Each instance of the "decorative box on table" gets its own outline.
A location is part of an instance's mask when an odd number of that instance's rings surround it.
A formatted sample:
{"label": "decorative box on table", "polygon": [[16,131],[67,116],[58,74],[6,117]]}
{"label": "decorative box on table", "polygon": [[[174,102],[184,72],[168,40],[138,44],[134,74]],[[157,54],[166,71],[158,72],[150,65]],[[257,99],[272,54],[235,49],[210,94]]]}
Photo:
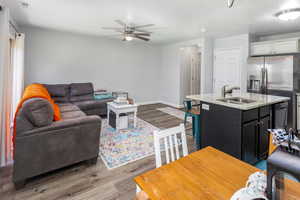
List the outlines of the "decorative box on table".
{"label": "decorative box on table", "polygon": [[112,92],[112,96],[115,98],[121,98],[128,99],[128,92],[125,92],[120,91],[116,92]]}

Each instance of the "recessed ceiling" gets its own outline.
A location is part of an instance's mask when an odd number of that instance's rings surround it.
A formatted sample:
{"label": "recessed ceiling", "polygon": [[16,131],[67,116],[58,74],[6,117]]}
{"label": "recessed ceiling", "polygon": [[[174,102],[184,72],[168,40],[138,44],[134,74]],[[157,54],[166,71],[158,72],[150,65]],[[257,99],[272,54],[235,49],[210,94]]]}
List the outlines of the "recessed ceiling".
{"label": "recessed ceiling", "polygon": [[152,43],[167,43],[174,42],[196,38],[204,36],[219,37],[245,33],[255,33],[260,34],[293,32],[300,30],[300,20],[283,22],[273,15],[283,9],[300,7],[300,0],[237,0],[231,9],[227,7],[227,0],[22,0],[30,5],[26,8],[22,7],[20,1],[16,0],[4,0],[7,5],[11,9],[11,13],[16,22],[21,25],[28,25],[80,33],[102,36],[109,36],[115,32],[100,29],[103,26],[115,26],[114,20],[119,19],[138,24],[143,24],[152,23],[157,25],[153,29]]}

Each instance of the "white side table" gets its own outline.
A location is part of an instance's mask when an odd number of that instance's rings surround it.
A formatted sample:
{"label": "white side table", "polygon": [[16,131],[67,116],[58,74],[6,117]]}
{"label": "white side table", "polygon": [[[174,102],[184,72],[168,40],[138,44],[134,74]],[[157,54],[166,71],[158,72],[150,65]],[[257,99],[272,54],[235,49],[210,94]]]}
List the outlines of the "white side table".
{"label": "white side table", "polygon": [[113,111],[116,115],[116,130],[119,130],[119,115],[123,113],[133,113],[134,115],[134,127],[136,127],[137,119],[137,110],[138,106],[135,104],[119,105],[113,102],[108,102],[107,105],[107,120],[109,125],[109,115],[110,111]]}

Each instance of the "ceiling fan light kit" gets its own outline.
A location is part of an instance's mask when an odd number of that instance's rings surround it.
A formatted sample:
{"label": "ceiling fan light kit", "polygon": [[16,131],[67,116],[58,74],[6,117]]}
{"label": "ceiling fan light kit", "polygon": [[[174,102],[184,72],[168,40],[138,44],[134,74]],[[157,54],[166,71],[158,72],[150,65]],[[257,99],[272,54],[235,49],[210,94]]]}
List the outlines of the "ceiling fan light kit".
{"label": "ceiling fan light kit", "polygon": [[116,20],[114,21],[122,27],[102,27],[102,29],[111,30],[115,31],[121,34],[123,41],[131,41],[134,39],[139,39],[144,41],[148,41],[151,39],[147,37],[150,37],[152,32],[150,32],[143,29],[149,27],[154,26],[154,24],[139,25],[131,24],[126,23],[120,20]]}
{"label": "ceiling fan light kit", "polygon": [[283,21],[289,21],[294,20],[300,17],[300,8],[292,8],[294,9],[289,9],[283,10],[275,14],[275,16],[279,19]]}
{"label": "ceiling fan light kit", "polygon": [[133,39],[133,37],[129,35],[126,35],[124,38],[125,41],[132,41]]}

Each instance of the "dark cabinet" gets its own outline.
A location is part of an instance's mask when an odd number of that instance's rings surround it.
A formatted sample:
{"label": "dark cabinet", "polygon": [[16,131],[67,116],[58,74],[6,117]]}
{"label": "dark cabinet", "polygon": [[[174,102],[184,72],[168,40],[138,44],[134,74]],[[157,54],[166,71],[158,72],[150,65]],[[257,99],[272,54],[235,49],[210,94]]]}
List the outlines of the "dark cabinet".
{"label": "dark cabinet", "polygon": [[253,164],[260,160],[267,158],[268,150],[269,136],[267,130],[267,129],[271,128],[271,126],[270,109],[267,107],[263,107],[258,110],[247,111],[248,113],[247,115],[243,114],[246,116],[250,115],[248,114],[257,112],[256,117],[257,115],[256,119],[252,117],[252,121],[244,123],[242,132],[243,134],[243,160],[251,164]]}
{"label": "dark cabinet", "polygon": [[266,130],[273,127],[274,111],[275,106],[265,106],[248,110],[242,110],[228,107],[221,105],[204,102],[201,102],[200,135],[201,147],[211,146],[251,164],[254,164],[259,161],[266,158],[268,154],[269,140],[269,135]]}
{"label": "dark cabinet", "polygon": [[260,159],[264,159],[267,157],[268,151],[269,139],[269,135],[267,130],[271,127],[271,123],[270,116],[266,116],[268,117],[261,118],[260,121],[259,125],[258,140],[258,158]]}
{"label": "dark cabinet", "polygon": [[279,129],[284,129],[288,127],[288,112],[289,112],[288,108],[288,104],[287,102],[285,103],[281,103],[274,105],[273,114],[273,116],[274,128]]}
{"label": "dark cabinet", "polygon": [[242,129],[243,135],[243,160],[249,163],[253,164],[257,162],[257,142],[258,126],[258,120],[256,120],[243,124],[243,131]]}

